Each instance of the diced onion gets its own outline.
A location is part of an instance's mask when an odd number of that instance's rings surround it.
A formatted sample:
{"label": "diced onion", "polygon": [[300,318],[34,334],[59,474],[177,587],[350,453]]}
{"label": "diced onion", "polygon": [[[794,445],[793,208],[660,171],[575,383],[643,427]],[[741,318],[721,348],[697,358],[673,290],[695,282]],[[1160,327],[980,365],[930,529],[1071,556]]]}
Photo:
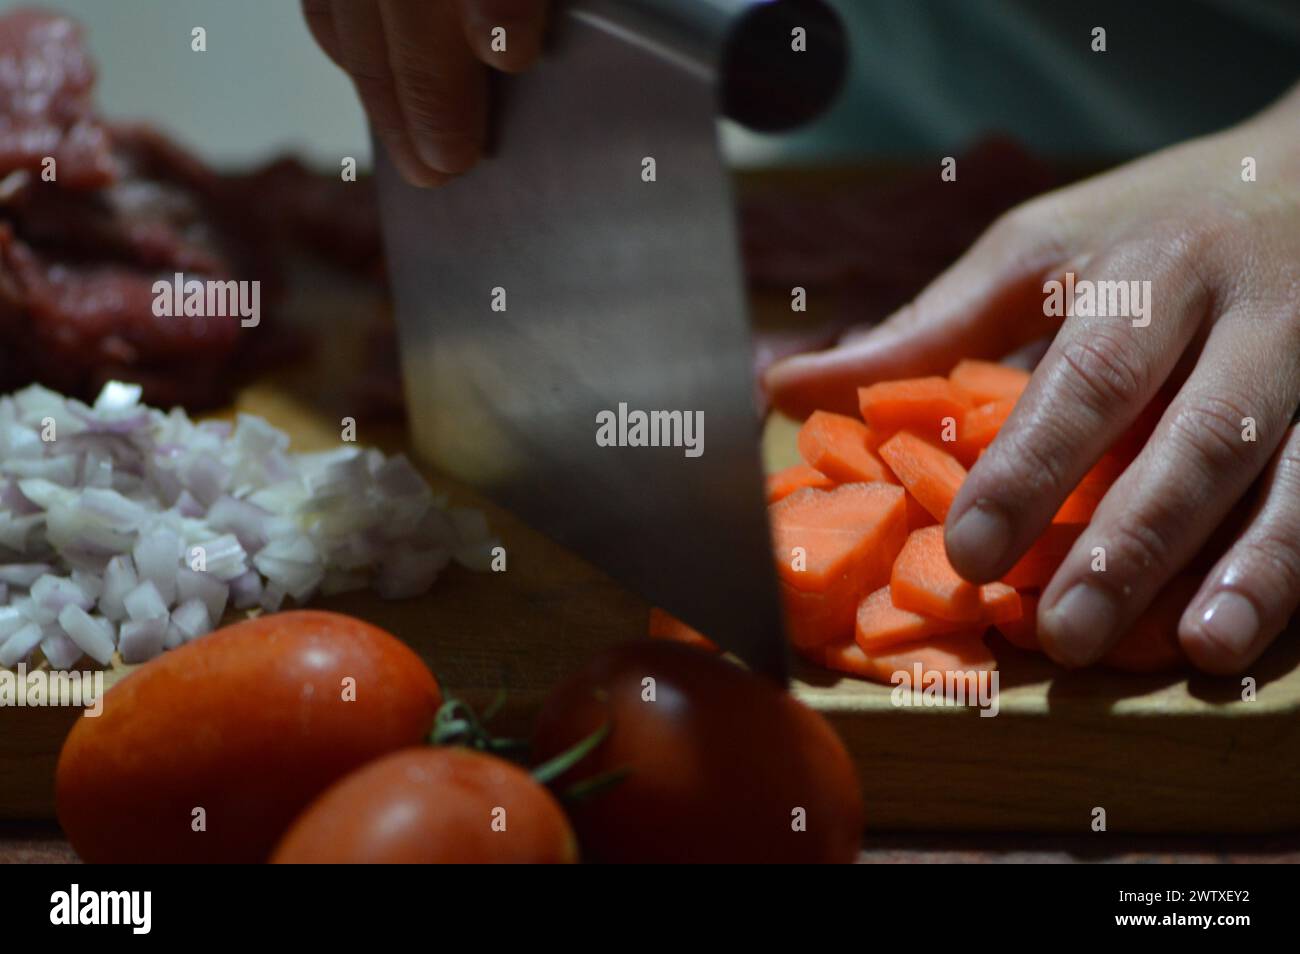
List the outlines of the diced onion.
{"label": "diced onion", "polygon": [[322,452],[292,455],[288,436],[261,418],[241,413],[235,421],[191,421],[181,408],[165,412],[142,405],[139,385],[109,382],[91,407],[36,385],[0,399],[0,666],[11,667],[39,649],[53,669],[67,668],[84,656],[106,665],[116,651],[128,662],[140,662],[218,627],[229,609],[275,612],[288,600],[303,604],[319,591],[332,595],[370,587],[387,599],[422,594],[451,560],[476,570],[489,569],[495,541],[481,512],[460,508],[448,511],[408,459],[348,444]]}

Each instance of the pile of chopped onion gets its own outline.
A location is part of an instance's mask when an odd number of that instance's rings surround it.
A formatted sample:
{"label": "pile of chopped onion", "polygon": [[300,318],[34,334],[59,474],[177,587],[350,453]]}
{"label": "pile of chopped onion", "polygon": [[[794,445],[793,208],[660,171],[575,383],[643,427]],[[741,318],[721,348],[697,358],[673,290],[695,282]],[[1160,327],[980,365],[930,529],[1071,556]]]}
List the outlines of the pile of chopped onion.
{"label": "pile of chopped onion", "polygon": [[216,628],[228,609],[277,611],[287,597],[300,604],[318,592],[327,595],[372,587],[386,599],[422,594],[451,560],[473,569],[488,569],[495,544],[481,511],[447,508],[406,458],[346,444],[322,453],[290,454],[288,436],[254,415],[239,415],[235,425],[220,421],[192,422],[180,408],[167,413],[141,405],[140,387],[110,381],[91,407],[35,385],[0,400],[0,667],[12,667],[39,651],[54,669],[67,669],[86,655],[103,666],[118,652],[125,662],[141,662]]}

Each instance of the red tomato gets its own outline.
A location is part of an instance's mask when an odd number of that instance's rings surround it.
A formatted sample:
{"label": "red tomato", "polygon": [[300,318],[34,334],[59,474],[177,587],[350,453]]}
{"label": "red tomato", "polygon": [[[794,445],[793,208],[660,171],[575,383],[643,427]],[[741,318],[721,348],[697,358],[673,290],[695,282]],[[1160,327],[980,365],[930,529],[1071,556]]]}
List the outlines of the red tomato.
{"label": "red tomato", "polygon": [[577,842],[562,810],[553,797],[524,770],[496,757],[467,749],[422,747],[394,753],[355,771],[328,789],[303,812],[282,840],[271,860],[276,863],[571,863],[577,860]]}
{"label": "red tomato", "polygon": [[354,618],[324,611],[282,612],[233,625],[161,655],[106,692],[102,716],[79,718],[64,744],[56,773],[56,800],[59,819],[74,848],[87,862],[261,862],[300,809],[332,782],[375,758],[425,739],[442,698],[436,681],[415,653],[389,633]]}
{"label": "red tomato", "polygon": [[621,781],[569,807],[586,858],[615,862],[849,862],[859,849],[865,814],[854,766],[834,731],[821,716],[769,683],[720,658],[674,643],[635,641],[606,652],[551,694],[539,719],[533,748],[537,759],[550,759],[608,722],[611,731],[598,747],[557,782],[561,787],[623,768],[629,773]]}

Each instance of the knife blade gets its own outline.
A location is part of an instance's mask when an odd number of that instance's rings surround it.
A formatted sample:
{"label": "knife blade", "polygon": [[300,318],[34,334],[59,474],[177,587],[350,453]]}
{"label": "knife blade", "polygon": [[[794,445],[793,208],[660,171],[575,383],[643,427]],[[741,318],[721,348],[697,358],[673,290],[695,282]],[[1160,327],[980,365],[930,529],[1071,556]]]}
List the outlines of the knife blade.
{"label": "knife blade", "polygon": [[[439,189],[421,190],[405,184],[376,143],[376,174],[414,449],[441,469],[480,490],[651,601],[689,623],[766,676],[784,681],[787,663],[765,508],[748,326],[730,183],[718,149],[716,122],[719,104],[755,128],[781,128],[811,116],[832,96],[844,68],[837,21],[818,3],[640,1],[579,3],[563,8],[543,61],[525,75],[506,77],[496,90],[493,153],[468,173]],[[808,27],[824,46],[816,62],[789,56],[791,23]]]}

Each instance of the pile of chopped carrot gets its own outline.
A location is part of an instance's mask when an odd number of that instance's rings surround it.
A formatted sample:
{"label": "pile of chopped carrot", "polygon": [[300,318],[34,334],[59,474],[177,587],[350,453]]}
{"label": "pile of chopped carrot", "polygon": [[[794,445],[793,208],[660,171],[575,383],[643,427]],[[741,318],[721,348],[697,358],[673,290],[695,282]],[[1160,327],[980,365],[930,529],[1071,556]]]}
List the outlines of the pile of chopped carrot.
{"label": "pile of chopped carrot", "polygon": [[[888,381],[858,389],[861,419],[823,411],[814,412],[801,427],[796,445],[804,462],[768,476],[767,491],[774,554],[789,636],[797,653],[823,667],[887,683],[898,673],[962,670],[993,670],[998,665],[985,636],[993,628],[1019,650],[1041,652],[1035,622],[1039,595],[1086,526],[1102,497],[1139,451],[1151,427],[1150,415],[1102,458],[1064,502],[1049,527],[1000,581],[979,586],[963,580],[947,560],[942,525],[971,465],[996,436],[1029,381],[1029,372],[1003,365],[967,359],[947,376]],[[1179,615],[1200,582],[1192,575],[1174,580],[1103,661],[1108,667],[1148,673],[1180,667],[1185,662],[1175,635]],[[713,646],[702,635],[656,609],[650,635]]]}

